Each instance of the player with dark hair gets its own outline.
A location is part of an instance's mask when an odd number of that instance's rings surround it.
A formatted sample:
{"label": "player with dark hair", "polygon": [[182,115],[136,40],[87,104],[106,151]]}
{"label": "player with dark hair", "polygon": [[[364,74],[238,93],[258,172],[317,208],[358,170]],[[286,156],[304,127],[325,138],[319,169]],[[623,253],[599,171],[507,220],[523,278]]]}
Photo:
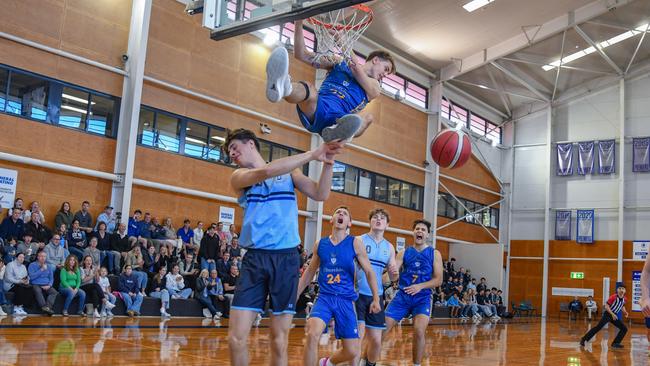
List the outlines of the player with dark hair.
{"label": "player with dark hair", "polygon": [[[270,330],[270,357],[273,365],[287,365],[288,334],[295,310],[300,264],[300,257],[297,248],[301,241],[298,230],[298,212],[296,190],[317,201],[323,201],[329,196],[332,177],[332,167],[335,155],[341,152],[343,144],[336,142],[326,143],[311,151],[279,159],[266,164],[259,151],[259,141],[252,131],[240,129],[229,132],[224,145],[230,158],[239,167],[232,174],[229,182],[238,195],[238,201],[245,211],[239,239],[240,245],[248,250],[243,260],[231,308],[228,338],[232,365],[240,366],[249,365],[247,339],[256,316],[263,311],[268,296],[272,312]],[[304,175],[301,170],[303,165],[314,160],[324,162],[319,181],[314,181]]]}
{"label": "player with dark hair", "polygon": [[296,104],[300,121],[308,131],[319,134],[326,141],[340,140],[347,141],[362,134],[372,122],[373,118],[371,114],[366,114],[363,118],[357,115],[372,100],[378,97],[381,92],[380,82],[382,78],[396,71],[395,63],[391,55],[384,51],[375,51],[369,54],[365,64],[361,65],[351,60],[345,60],[339,57],[320,57],[316,54],[307,50],[304,41],[302,21],[297,21],[295,25],[294,44],[294,57],[319,69],[327,70],[328,74],[318,91],[312,83],[301,81],[292,83],[289,74],[289,58],[287,50],[283,47],[276,48],[271,54],[266,64],[267,78],[266,96],[272,102],[278,102],[283,99],[290,103]]}

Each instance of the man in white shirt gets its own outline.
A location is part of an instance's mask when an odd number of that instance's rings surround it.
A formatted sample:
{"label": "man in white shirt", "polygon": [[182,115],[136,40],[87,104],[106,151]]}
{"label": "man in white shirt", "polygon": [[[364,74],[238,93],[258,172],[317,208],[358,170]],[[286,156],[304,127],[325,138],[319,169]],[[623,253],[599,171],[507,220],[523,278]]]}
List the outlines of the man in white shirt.
{"label": "man in white shirt", "polygon": [[592,318],[592,313],[597,313],[598,307],[597,308],[597,303],[594,301],[592,296],[588,296],[588,298],[586,302],[585,301],[585,305],[588,315],[588,319],[591,320]]}
{"label": "man in white shirt", "polygon": [[204,235],[203,225],[204,227],[204,225],[202,221],[197,222],[197,227],[193,230],[194,234],[192,238],[192,243],[198,248],[200,248],[201,241]]}

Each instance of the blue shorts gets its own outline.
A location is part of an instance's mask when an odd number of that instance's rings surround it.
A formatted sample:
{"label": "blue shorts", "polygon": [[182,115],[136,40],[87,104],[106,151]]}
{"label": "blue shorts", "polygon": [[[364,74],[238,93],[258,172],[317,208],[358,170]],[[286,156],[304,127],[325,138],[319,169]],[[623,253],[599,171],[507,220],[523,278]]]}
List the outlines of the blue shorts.
{"label": "blue shorts", "polygon": [[336,296],[327,294],[319,294],[309,316],[323,320],[326,325],[326,330],[329,323],[330,319],[334,318],[335,322],[335,335],[337,339],[355,339],[359,338],[358,329],[356,321],[356,315],[354,301],[342,299]]}
{"label": "blue shorts", "polygon": [[645,324],[648,330],[649,328],[650,330],[650,318],[645,318]]}
{"label": "blue shorts", "polygon": [[397,321],[401,320],[409,314],[414,316],[419,315],[425,315],[430,317],[431,313],[431,296],[412,296],[407,294],[400,290],[392,301],[391,301],[386,310],[386,316],[387,316]]}
{"label": "blue shorts", "polygon": [[237,282],[231,308],[238,310],[248,310],[262,313],[267,299],[270,298],[270,308],[274,315],[285,314],[295,314],[295,309],[299,277],[300,259],[297,247],[287,249],[275,250],[249,249],[243,259],[239,278]]}
{"label": "blue shorts", "polygon": [[376,329],[386,329],[384,309],[384,302],[382,297],[380,297],[380,303],[381,311],[378,313],[370,313],[370,306],[372,302],[372,296],[370,296],[359,294],[359,297],[355,303],[357,315],[357,319],[358,323],[364,323],[367,328]]}
{"label": "blue shorts", "polygon": [[311,121],[297,105],[296,107],[299,118],[304,127],[310,132],[320,134],[324,128],[334,125],[338,119],[351,112],[344,110],[330,102],[328,102],[327,98],[318,97],[317,107],[312,120]]}

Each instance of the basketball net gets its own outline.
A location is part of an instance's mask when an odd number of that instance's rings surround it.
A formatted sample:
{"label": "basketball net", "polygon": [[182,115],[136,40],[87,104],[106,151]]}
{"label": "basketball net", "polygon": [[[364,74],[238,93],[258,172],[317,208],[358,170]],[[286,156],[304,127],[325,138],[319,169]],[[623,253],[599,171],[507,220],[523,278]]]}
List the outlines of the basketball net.
{"label": "basketball net", "polygon": [[358,4],[347,8],[332,11],[309,18],[308,22],[313,26],[317,41],[318,47],[316,54],[315,62],[321,62],[325,60],[335,63],[339,63],[342,59],[346,61],[354,60],[353,46],[371,23],[373,19],[373,13],[371,8],[362,4]]}

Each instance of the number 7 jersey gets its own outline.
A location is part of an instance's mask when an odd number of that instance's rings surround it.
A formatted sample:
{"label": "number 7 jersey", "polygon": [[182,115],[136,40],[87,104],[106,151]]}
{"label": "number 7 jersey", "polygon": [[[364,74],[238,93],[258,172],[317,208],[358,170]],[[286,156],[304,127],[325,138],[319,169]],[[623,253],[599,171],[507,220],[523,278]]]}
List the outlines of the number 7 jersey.
{"label": "number 7 jersey", "polygon": [[349,235],[335,246],[332,242],[329,237],[322,238],[319,243],[317,253],[320,259],[320,264],[318,277],[319,293],[332,295],[342,299],[355,301],[358,296],[355,290],[354,282],[356,273],[355,266],[356,253],[354,247],[354,236]]}
{"label": "number 7 jersey", "polygon": [[[414,247],[408,247],[404,252],[402,268],[400,273],[399,286],[400,290],[412,285],[430,281],[433,276],[434,249],[431,247],[427,247],[421,251],[416,250]],[[432,290],[430,289],[423,289],[415,296],[431,296]]]}

